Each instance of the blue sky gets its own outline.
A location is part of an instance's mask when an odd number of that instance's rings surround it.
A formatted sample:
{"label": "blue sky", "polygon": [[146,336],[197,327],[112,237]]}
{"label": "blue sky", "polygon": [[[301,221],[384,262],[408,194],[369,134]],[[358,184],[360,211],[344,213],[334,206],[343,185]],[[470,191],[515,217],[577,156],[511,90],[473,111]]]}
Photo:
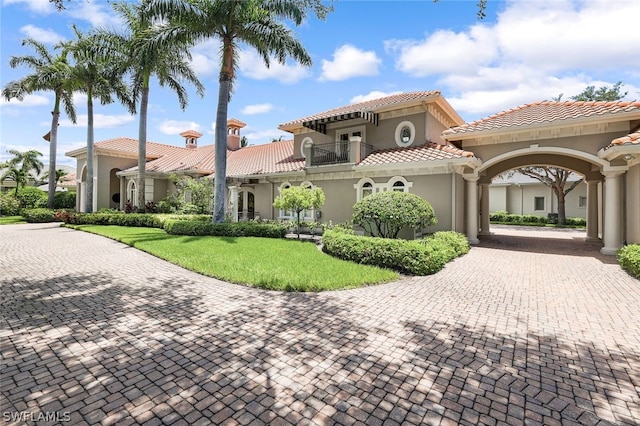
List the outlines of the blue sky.
{"label": "blue sky", "polygon": [[[563,92],[565,99],[590,85],[601,86],[623,81],[628,100],[640,99],[640,36],[637,25],[640,8],[639,0],[529,0],[507,1],[489,0],[486,19],[478,21],[476,1],[360,1],[338,0],[325,22],[312,18],[294,30],[314,60],[312,68],[303,68],[291,62],[264,67],[254,51],[242,50],[234,95],[229,106],[229,115],[248,124],[242,131],[251,144],[266,143],[285,134],[277,129],[279,124],[339,106],[398,92],[420,90],[440,90],[465,120],[471,121],[526,103],[549,99]],[[46,0],[0,0],[2,41],[0,62],[2,86],[30,72],[23,68],[12,69],[7,65],[11,56],[32,53],[21,46],[21,40],[30,37],[52,46],[58,41],[71,38],[72,23],[84,29],[95,27],[115,28],[120,25],[107,0],[71,0],[65,11],[59,12]],[[148,141],[183,145],[179,132],[193,128],[204,134],[200,145],[212,144],[217,97],[218,42],[212,41],[192,48],[193,66],[207,90],[203,99],[190,90],[190,103],[185,111],[180,110],[174,94],[168,89],[152,86],[150,94]],[[29,96],[22,102],[1,100],[0,160],[7,159],[7,149],[38,149],[47,163],[48,145],[41,137],[49,131],[53,95],[45,92]],[[95,106],[95,141],[122,136],[137,138],[137,119],[117,104]],[[86,97],[75,96],[79,122],[73,126],[63,114],[59,131],[58,164],[76,165],[63,153],[86,145]]]}

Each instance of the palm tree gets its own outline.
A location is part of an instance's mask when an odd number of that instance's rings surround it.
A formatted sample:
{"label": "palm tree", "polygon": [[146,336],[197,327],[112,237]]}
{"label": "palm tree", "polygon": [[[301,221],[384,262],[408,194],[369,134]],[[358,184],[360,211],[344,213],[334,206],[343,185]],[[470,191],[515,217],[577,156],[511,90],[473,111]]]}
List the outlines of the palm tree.
{"label": "palm tree", "polygon": [[38,175],[40,174],[44,166],[41,160],[38,158],[43,155],[39,151],[33,150],[22,152],[15,150],[9,150],[8,152],[14,156],[11,159],[1,165],[2,168],[6,168],[0,177],[0,182],[3,182],[7,179],[15,180],[16,184],[15,194],[17,195],[19,187],[25,187],[29,180],[36,180]]}
{"label": "palm tree", "polygon": [[155,30],[153,17],[146,14],[145,3],[138,5],[127,3],[117,3],[112,6],[123,19],[126,25],[126,34],[121,34],[102,32],[101,36],[122,61],[123,69],[129,71],[132,77],[135,100],[139,100],[138,168],[137,197],[138,210],[144,210],[146,202],[145,198],[146,156],[148,109],[149,93],[151,77],[155,75],[161,87],[168,86],[176,93],[180,107],[184,110],[188,103],[188,94],[181,81],[186,81],[194,85],[199,95],[203,96],[205,90],[189,63],[191,56],[188,50],[188,46],[183,43],[176,43],[162,47],[152,42]]}
{"label": "palm tree", "polygon": [[224,206],[226,187],[226,163],[227,111],[233,84],[236,74],[239,44],[243,43],[256,49],[268,67],[271,57],[275,57],[278,62],[284,63],[288,55],[304,66],[311,66],[312,60],[306,50],[282,21],[289,20],[299,26],[306,16],[307,10],[312,9],[321,20],[330,8],[323,6],[319,0],[208,0],[151,0],[150,11],[167,20],[168,24],[160,28],[156,42],[160,44],[167,44],[177,40],[193,44],[214,38],[221,42],[220,57],[219,91],[216,118],[215,147],[215,186],[213,222],[220,222],[224,221]]}
{"label": "palm tree", "polygon": [[[128,89],[122,79],[122,72],[112,58],[107,55],[96,33],[83,34],[74,24],[73,29],[76,36],[76,40],[64,43],[64,48],[70,52],[75,61],[72,71],[72,78],[80,91],[86,93],[87,97],[87,158],[86,162],[87,174],[85,212],[93,212],[93,196],[94,156],[93,152],[94,144],[94,125],[93,102],[96,97],[103,105],[113,102],[113,93],[129,110],[131,114],[135,113],[135,108]],[[49,179],[55,179],[55,169],[54,176]]]}
{"label": "palm tree", "polygon": [[59,56],[54,56],[43,44],[31,39],[27,39],[22,42],[22,46],[29,46],[36,50],[37,56],[32,55],[11,57],[9,64],[13,68],[23,65],[33,69],[34,73],[26,76],[21,79],[8,83],[3,89],[2,96],[8,100],[15,98],[23,100],[25,95],[40,91],[53,91],[55,96],[50,133],[48,207],[53,208],[55,189],[55,178],[57,147],[57,133],[60,114],[60,104],[62,103],[67,115],[72,122],[76,123],[76,115],[72,97],[74,87],[70,74],[70,67],[67,61],[67,55],[64,50]]}

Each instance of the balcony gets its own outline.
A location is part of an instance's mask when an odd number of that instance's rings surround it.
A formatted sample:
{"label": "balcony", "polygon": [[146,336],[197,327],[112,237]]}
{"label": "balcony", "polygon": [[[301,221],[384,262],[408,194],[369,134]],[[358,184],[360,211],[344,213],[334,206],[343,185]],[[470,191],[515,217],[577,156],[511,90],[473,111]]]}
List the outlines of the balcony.
{"label": "balcony", "polygon": [[364,143],[360,140],[353,140],[349,141],[342,141],[324,144],[315,144],[310,147],[309,165],[314,166],[331,165],[353,163],[357,163],[373,151],[373,147]]}

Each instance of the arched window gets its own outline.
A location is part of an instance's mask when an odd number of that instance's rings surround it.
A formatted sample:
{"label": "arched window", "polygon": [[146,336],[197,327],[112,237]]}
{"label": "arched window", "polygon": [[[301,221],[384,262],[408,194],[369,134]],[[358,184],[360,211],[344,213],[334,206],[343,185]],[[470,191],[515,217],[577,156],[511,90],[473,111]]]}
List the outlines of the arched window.
{"label": "arched window", "polygon": [[370,182],[366,182],[362,185],[361,192],[361,198],[364,198],[368,196],[373,194],[373,186]]}
{"label": "arched window", "polygon": [[380,184],[376,184],[372,179],[368,178],[362,178],[353,186],[356,191],[356,201],[380,191]]}
{"label": "arched window", "polygon": [[305,149],[312,146],[313,145],[313,141],[310,137],[306,137],[302,140],[300,149],[301,155],[304,159],[306,157],[305,153]]}
{"label": "arched window", "polygon": [[393,191],[400,192],[405,192],[405,187],[404,182],[400,181],[397,181],[393,183],[390,189]]}
{"label": "arched window", "polygon": [[137,202],[137,187],[134,179],[129,180],[129,181],[127,185],[127,193],[126,191],[127,196],[127,200],[133,207]]}

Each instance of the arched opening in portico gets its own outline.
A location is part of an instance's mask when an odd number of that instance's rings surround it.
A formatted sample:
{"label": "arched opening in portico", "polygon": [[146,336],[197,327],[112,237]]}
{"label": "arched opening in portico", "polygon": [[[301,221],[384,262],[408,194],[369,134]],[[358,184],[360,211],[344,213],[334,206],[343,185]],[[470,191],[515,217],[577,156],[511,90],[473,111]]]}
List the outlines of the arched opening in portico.
{"label": "arched opening in portico", "polygon": [[[622,205],[603,211],[603,201],[606,196],[605,181],[606,179],[609,193],[606,199],[615,204],[621,204],[622,200],[619,195],[620,189],[617,180],[612,183],[603,172],[605,165],[603,161],[596,157],[585,152],[564,148],[550,148],[542,149],[535,146],[528,149],[516,150],[502,154],[486,161],[477,169],[473,175],[466,175],[467,185],[467,230],[471,229],[470,241],[480,242],[476,236],[491,235],[489,219],[490,207],[490,186],[494,178],[508,171],[524,167],[548,166],[561,168],[569,170],[583,178],[586,185],[586,200],[585,213],[587,225],[586,236],[587,241],[600,241],[605,232],[602,219],[605,213],[610,216],[608,223],[616,223],[613,225],[609,224],[609,231],[616,235],[621,231],[615,227],[621,222],[620,218],[614,219],[624,210]],[[474,230],[478,230],[474,236]]]}

